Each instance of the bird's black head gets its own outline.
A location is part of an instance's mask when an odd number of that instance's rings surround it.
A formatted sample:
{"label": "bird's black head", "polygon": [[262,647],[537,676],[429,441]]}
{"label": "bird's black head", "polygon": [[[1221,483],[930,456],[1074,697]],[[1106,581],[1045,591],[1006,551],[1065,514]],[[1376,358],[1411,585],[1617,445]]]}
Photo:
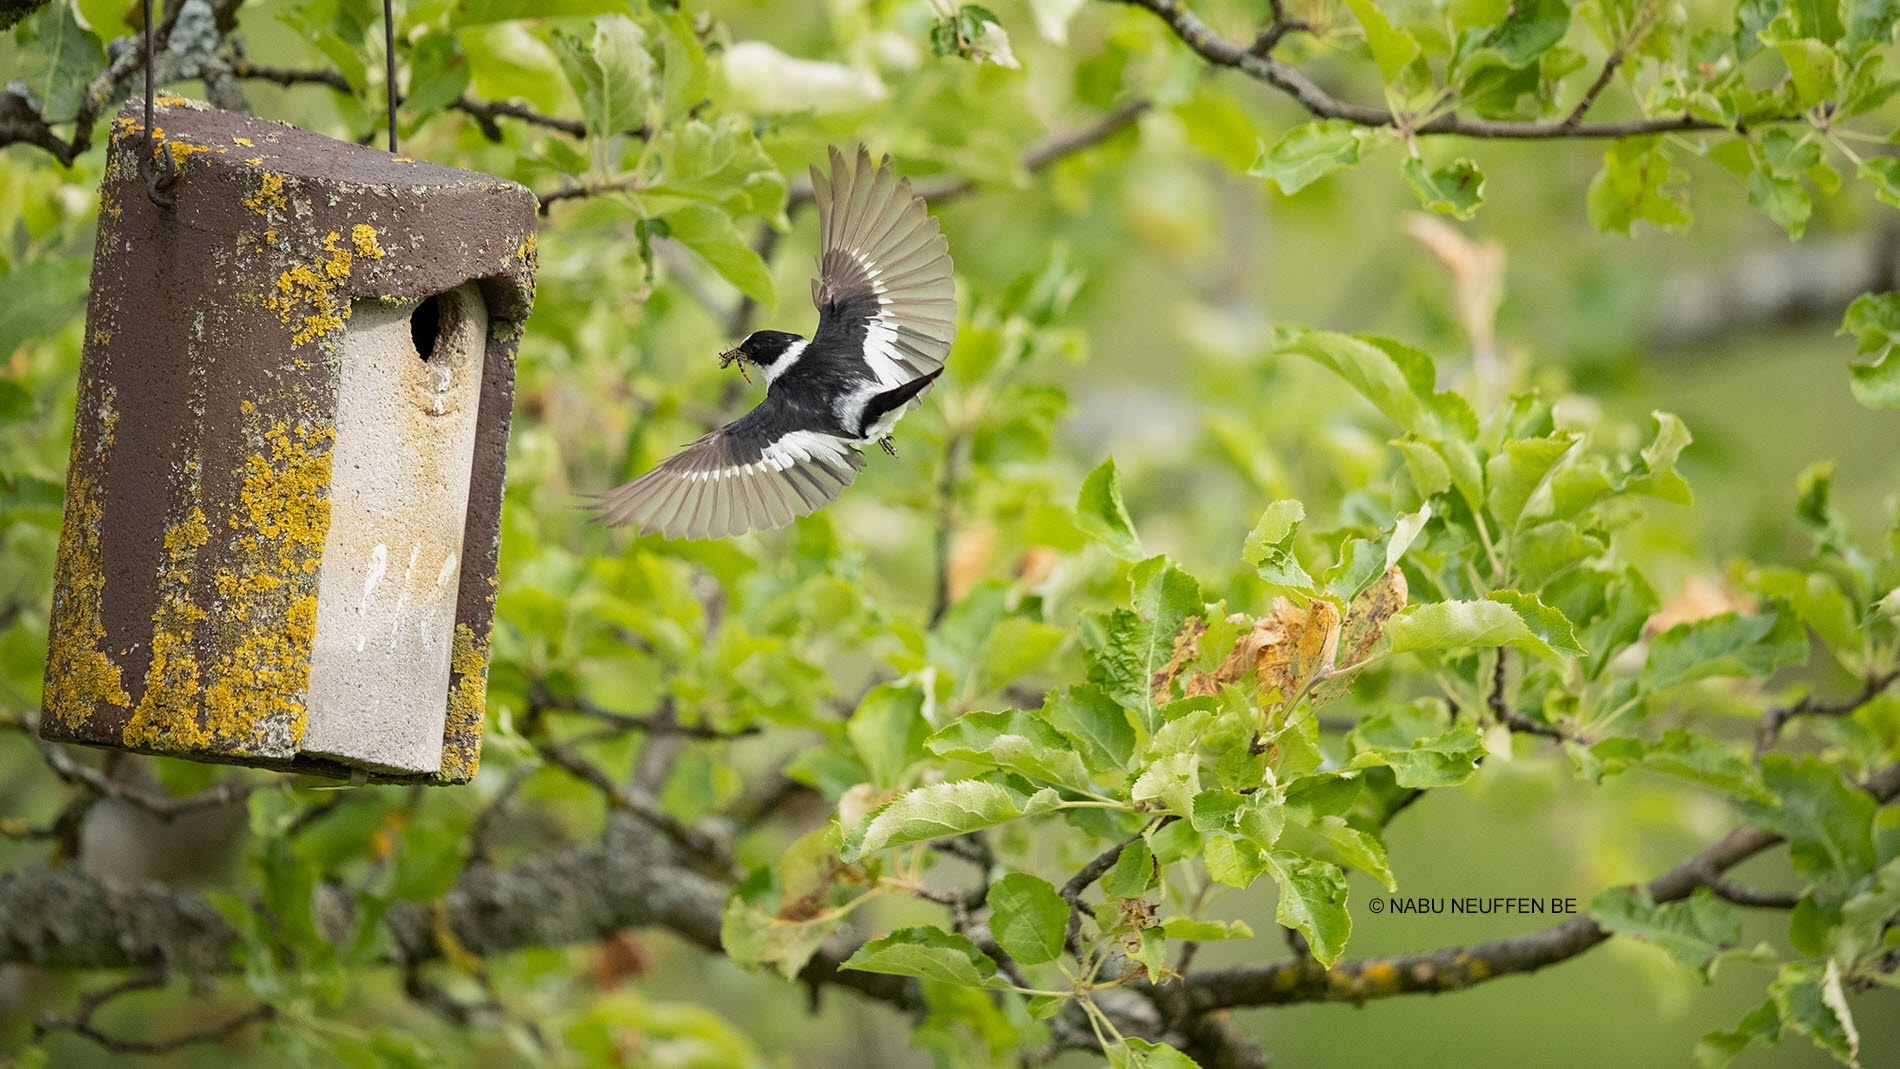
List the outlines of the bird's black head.
{"label": "bird's black head", "polygon": [[739,346],[725,354],[726,360],[740,359],[767,369],[789,350],[805,341],[803,337],[793,333],[770,330],[752,332]]}

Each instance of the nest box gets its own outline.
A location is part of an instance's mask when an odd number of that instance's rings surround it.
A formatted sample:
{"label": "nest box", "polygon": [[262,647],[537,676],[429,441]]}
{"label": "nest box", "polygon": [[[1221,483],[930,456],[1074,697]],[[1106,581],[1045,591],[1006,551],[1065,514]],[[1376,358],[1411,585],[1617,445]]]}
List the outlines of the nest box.
{"label": "nest box", "polygon": [[534,195],[513,181],[419,161],[174,98],[160,98],[153,133],[178,170],[170,207],[153,203],[138,168],[144,130],[132,106],[115,119],[107,158],[57,569],[41,725],[46,738],[136,751],[384,781],[466,782],[479,761],[516,344],[530,310],[536,254]]}

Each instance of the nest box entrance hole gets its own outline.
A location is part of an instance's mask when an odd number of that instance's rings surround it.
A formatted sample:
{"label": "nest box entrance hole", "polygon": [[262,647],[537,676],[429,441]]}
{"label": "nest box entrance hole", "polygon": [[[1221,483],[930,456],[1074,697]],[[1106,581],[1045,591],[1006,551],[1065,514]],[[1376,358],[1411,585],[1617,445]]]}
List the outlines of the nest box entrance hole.
{"label": "nest box entrance hole", "polygon": [[436,343],[440,337],[443,311],[441,307],[443,295],[437,294],[424,299],[410,316],[410,333],[417,353],[424,362],[429,362],[434,355]]}

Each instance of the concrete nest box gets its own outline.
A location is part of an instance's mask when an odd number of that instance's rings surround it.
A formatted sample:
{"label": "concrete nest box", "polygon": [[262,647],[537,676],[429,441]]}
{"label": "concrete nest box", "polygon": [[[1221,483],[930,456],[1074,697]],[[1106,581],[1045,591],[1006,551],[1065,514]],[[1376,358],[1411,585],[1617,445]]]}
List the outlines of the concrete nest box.
{"label": "concrete nest box", "polygon": [[42,735],[51,739],[206,760],[385,781],[466,782],[479,759],[516,344],[531,306],[536,257],[534,196],[518,183],[414,160],[173,98],[161,98],[153,133],[178,168],[171,207],[153,203],[140,172],[141,114],[131,106],[115,120],[104,181],[45,677]]}

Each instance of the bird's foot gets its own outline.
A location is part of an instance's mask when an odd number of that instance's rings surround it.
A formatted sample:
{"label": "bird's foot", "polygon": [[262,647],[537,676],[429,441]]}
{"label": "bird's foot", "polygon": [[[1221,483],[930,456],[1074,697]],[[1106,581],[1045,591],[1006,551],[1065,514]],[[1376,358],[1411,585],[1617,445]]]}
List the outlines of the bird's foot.
{"label": "bird's foot", "polygon": [[896,458],[898,454],[892,437],[887,436],[880,440],[880,444],[884,451],[892,458]]}

